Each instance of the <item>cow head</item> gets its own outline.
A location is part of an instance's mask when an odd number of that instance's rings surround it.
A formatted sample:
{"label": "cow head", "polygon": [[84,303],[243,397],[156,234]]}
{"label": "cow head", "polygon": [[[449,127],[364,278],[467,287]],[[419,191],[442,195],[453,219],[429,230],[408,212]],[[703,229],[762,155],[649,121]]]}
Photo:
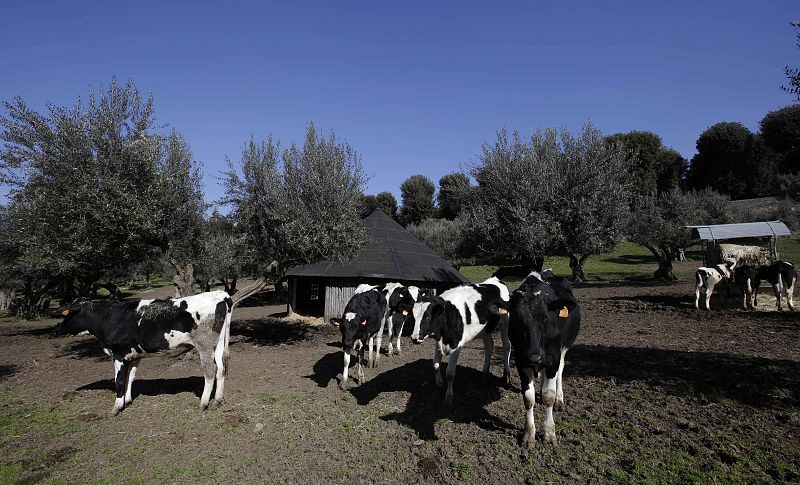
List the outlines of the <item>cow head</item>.
{"label": "cow head", "polygon": [[59,312],[64,318],[57,326],[54,332],[57,335],[76,335],[86,330],[87,329],[83,320],[83,315],[84,310],[82,306],[78,305],[74,305],[61,309]]}
{"label": "cow head", "polygon": [[422,315],[415,327],[416,337],[412,336],[413,342],[418,343],[423,342],[427,337],[432,336],[437,337],[441,329],[444,325],[446,321],[446,311],[447,301],[437,296],[430,297],[427,307],[423,311]]}
{"label": "cow head", "polygon": [[362,326],[367,325],[366,317],[352,312],[346,312],[341,319],[337,319],[342,337],[342,344],[345,349],[352,349],[356,341]]}
{"label": "cow head", "polygon": [[411,337],[412,340],[415,341],[419,340],[420,328],[423,317],[430,303],[428,300],[423,302],[419,302],[415,304],[412,313],[411,317],[413,321],[413,331]]}
{"label": "cow head", "polygon": [[510,305],[510,312],[509,331],[512,336],[512,342],[516,342],[519,349],[515,349],[515,359],[520,359],[537,374],[541,368],[545,370],[548,378],[554,377],[560,361],[561,341],[559,318],[566,318],[575,307],[574,302],[557,298],[549,287],[541,287],[535,290],[515,291],[512,295]]}
{"label": "cow head", "polygon": [[396,287],[389,297],[388,304],[388,314],[397,313],[401,313],[405,316],[407,316],[412,312],[415,300],[411,293],[407,287]]}

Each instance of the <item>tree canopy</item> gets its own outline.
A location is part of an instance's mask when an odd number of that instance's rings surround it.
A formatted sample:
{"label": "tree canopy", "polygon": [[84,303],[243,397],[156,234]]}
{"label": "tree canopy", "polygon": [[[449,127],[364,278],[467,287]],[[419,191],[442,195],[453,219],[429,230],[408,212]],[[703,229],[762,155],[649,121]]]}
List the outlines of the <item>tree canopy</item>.
{"label": "tree canopy", "polygon": [[455,219],[462,211],[472,194],[473,187],[471,185],[468,177],[464,173],[458,172],[453,172],[440,178],[439,183],[439,190],[437,196],[438,204],[441,217],[450,220]]}
{"label": "tree canopy", "polygon": [[293,144],[282,152],[282,163],[279,163],[280,145],[271,135],[260,143],[251,138],[242,151],[241,160],[237,163],[228,160],[228,169],[224,175],[226,194],[223,202],[231,206],[233,219],[246,238],[249,254],[253,256],[252,264],[244,269],[252,275],[279,277],[290,266],[309,263],[324,259],[347,259],[358,251],[365,238],[364,229],[359,216],[362,207],[363,191],[366,181],[359,156],[349,144],[338,141],[332,130],[326,138],[319,135],[313,123],[308,123],[304,145],[300,147]]}
{"label": "tree canopy", "polygon": [[423,175],[412,175],[400,185],[402,205],[399,216],[400,221],[403,225],[414,224],[419,224],[423,219],[434,216],[436,211],[434,203],[434,198],[435,186],[429,178]]}
{"label": "tree canopy", "polygon": [[608,141],[612,143],[620,143],[634,155],[629,169],[631,189],[638,195],[655,195],[679,187],[684,172],[687,166],[687,161],[676,151],[663,146],[661,137],[652,132],[642,131],[633,131],[626,133],[620,133],[609,136]]}

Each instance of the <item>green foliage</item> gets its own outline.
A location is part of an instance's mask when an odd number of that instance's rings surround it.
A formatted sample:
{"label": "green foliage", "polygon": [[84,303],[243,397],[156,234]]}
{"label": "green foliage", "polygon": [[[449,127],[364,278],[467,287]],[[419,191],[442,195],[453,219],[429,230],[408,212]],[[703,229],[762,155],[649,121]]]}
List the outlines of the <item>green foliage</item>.
{"label": "green foliage", "polygon": [[441,217],[449,220],[453,220],[460,214],[472,195],[473,188],[470,183],[469,178],[464,174],[459,172],[455,172],[443,176],[439,181],[439,190],[437,197]]}
{"label": "green foliage", "polygon": [[185,141],[174,130],[167,138],[154,133],[153,98],[144,99],[131,81],[122,87],[112,80],[111,84],[101,88],[99,93],[90,92],[86,107],[79,101],[71,108],[48,105],[45,114],[34,112],[20,97],[4,103],[7,113],[0,118],[0,139],[4,142],[0,167],[3,180],[12,184],[5,237],[19,249],[14,262],[16,274],[50,276],[80,282],[81,292],[103,275],[124,273],[156,248],[172,251],[191,251],[191,228],[198,220],[198,208],[203,206],[199,177]]}
{"label": "green foliage", "polygon": [[468,225],[471,230],[470,238],[476,242],[478,254],[494,261],[518,260],[524,262],[549,254],[560,254],[578,257],[578,268],[587,255],[610,250],[622,240],[624,217],[627,209],[628,187],[625,179],[628,171],[629,153],[619,144],[607,142],[598,130],[587,123],[577,137],[565,130],[536,131],[527,142],[515,131],[510,141],[505,131],[499,132],[494,146],[485,145],[480,162],[472,172],[478,182],[473,203],[466,210]]}
{"label": "green foliage", "polygon": [[734,199],[758,197],[768,195],[772,192],[774,175],[776,167],[773,157],[761,137],[752,133],[740,123],[722,122],[712,126],[701,134],[697,142],[697,153],[693,158],[687,173],[686,185],[691,189],[702,189],[707,187],[729,195]]}
{"label": "green foliage", "polygon": [[399,216],[400,221],[403,225],[418,224],[424,219],[435,215],[434,197],[435,187],[432,181],[427,177],[423,175],[413,175],[405,180],[400,186],[402,205]]}
{"label": "green foliage", "polygon": [[654,133],[643,131],[632,131],[627,133],[621,133],[609,136],[608,141],[614,143],[620,143],[628,150],[634,154],[629,168],[631,189],[635,194],[651,196],[677,188],[687,165],[687,161],[676,151],[663,146],[661,138]]}
{"label": "green foliage", "polygon": [[424,220],[420,224],[407,226],[408,231],[419,239],[449,263],[455,266],[459,266],[472,260],[471,255],[475,253],[471,245],[471,240],[468,236],[467,223],[464,218],[457,218],[453,220],[429,218]]}
{"label": "green foliage", "polygon": [[362,206],[363,191],[366,181],[359,156],[349,144],[337,140],[332,130],[327,138],[318,135],[315,126],[311,122],[307,127],[305,144],[301,148],[292,145],[282,153],[282,167],[278,162],[281,144],[269,136],[265,142],[257,143],[252,139],[243,149],[241,160],[237,165],[228,160],[228,171],[224,174],[226,193],[223,202],[233,206],[232,218],[246,237],[247,253],[251,259],[244,269],[251,274],[263,274],[269,264],[275,260],[284,269],[291,265],[308,263],[323,259],[344,259],[356,253],[366,236],[359,217]]}
{"label": "green foliage", "polygon": [[397,200],[391,192],[385,191],[380,193],[375,196],[376,202],[376,207],[380,209],[389,216],[393,218],[397,218],[397,211],[398,207]]}
{"label": "green foliage", "polygon": [[[788,85],[781,86],[782,90],[790,94],[795,95],[795,101],[800,102],[800,68],[791,68],[786,66],[783,71],[787,77]],[[800,29],[800,20],[789,22],[794,28]],[[800,33],[796,33],[797,47],[800,48]]]}
{"label": "green foliage", "polygon": [[779,171],[783,173],[794,173],[800,171],[800,105],[792,105],[766,114],[760,123],[761,134],[765,143],[775,155]]}

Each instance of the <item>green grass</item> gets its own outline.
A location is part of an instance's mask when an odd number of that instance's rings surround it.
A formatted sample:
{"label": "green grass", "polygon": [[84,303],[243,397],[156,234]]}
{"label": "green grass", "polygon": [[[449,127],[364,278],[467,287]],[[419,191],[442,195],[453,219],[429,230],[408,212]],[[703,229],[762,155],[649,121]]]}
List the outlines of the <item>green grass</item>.
{"label": "green grass", "polygon": [[[589,256],[585,263],[584,270],[588,280],[615,280],[635,278],[649,278],[655,270],[656,260],[650,251],[636,243],[626,242],[618,246],[613,252]],[[800,263],[800,234],[791,237],[778,239],[778,251],[782,260]],[[459,270],[464,276],[474,282],[481,282],[490,276],[499,266],[485,265],[462,266]],[[568,258],[556,256],[546,256],[543,268],[552,268],[555,273],[561,275],[571,275]],[[698,246],[688,248],[686,252],[687,260],[702,262],[703,255]],[[520,278],[511,278],[505,280],[510,283],[519,282]],[[678,271],[677,275],[682,278],[689,276]]]}

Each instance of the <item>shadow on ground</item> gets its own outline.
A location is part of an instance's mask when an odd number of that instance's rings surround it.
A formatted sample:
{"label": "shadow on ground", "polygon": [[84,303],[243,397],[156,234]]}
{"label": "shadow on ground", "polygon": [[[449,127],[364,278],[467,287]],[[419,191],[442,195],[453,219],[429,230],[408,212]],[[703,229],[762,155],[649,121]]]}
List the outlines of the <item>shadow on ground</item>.
{"label": "shadow on ground", "polygon": [[13,375],[18,371],[18,366],[11,364],[0,364],[0,382],[4,381],[4,380]]}
{"label": "shadow on ground", "polygon": [[256,320],[233,321],[231,325],[231,337],[239,337],[236,341],[242,341],[260,346],[289,345],[306,340],[319,331],[317,327],[299,322],[285,321],[274,319],[258,319]]}
{"label": "shadow on ground", "polygon": [[[204,383],[204,378],[197,376],[171,379],[136,379],[133,384],[132,393],[134,398],[139,395],[155,396],[168,394],[173,395],[188,392],[192,393],[199,398],[202,394]],[[103,379],[77,388],[76,391],[89,390],[104,390],[115,391],[115,383],[110,379]]]}
{"label": "shadow on ground", "polygon": [[[381,416],[382,421],[395,421],[414,430],[419,438],[427,440],[436,439],[435,424],[442,419],[460,423],[473,423],[486,430],[516,433],[518,428],[491,414],[485,409],[487,405],[500,399],[502,391],[498,377],[485,377],[481,371],[468,367],[458,366],[454,386],[454,403],[452,408],[446,406],[444,400],[445,390],[436,386],[430,359],[420,359],[405,365],[379,373],[374,369],[366,369],[368,381],[350,391],[360,405],[367,405],[382,393],[391,392],[405,392],[410,394],[404,410]],[[322,359],[331,358],[330,354]],[[441,366],[442,373],[446,366]]]}
{"label": "shadow on ground", "polygon": [[714,402],[727,399],[755,407],[794,407],[800,405],[800,362],[741,356],[721,353],[680,351],[656,349],[578,345],[571,349],[567,357],[569,362],[565,371],[565,376],[589,377],[612,379],[617,383],[623,382],[640,381],[678,397],[694,397]]}

